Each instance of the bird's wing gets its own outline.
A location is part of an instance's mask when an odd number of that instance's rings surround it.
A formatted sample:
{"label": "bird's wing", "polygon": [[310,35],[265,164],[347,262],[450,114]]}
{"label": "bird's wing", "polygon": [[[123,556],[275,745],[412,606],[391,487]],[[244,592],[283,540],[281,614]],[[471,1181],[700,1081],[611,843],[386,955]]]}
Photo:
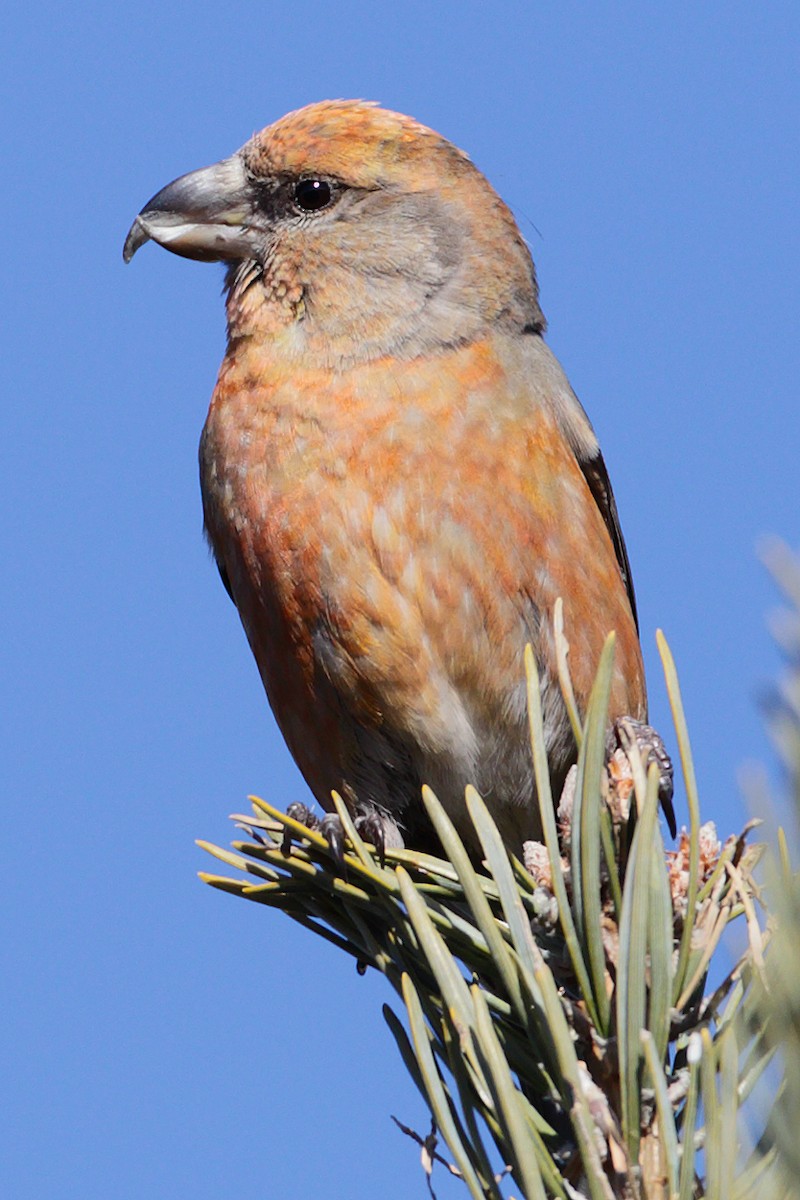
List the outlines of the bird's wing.
{"label": "bird's wing", "polygon": [[225,566],[215,554],[215,560],[220,577],[224,587],[228,595],[233,602],[236,603],[233,594],[229,576]]}
{"label": "bird's wing", "polygon": [[559,364],[543,340],[539,338],[533,347],[544,388],[543,398],[553,413],[565,437],[573,452],[608,530],[628,596],[638,633],[638,616],[630,564],[620,524],[617,508],[605,463],[592,425],[583,407],[568,382]]}
{"label": "bird's wing", "polygon": [[630,564],[621,528],[616,504],[605,463],[599,447],[594,455],[586,456],[576,451],[576,457],[592,494],[597,504],[609,533],[627,592],[636,627],[638,632],[638,614]]}

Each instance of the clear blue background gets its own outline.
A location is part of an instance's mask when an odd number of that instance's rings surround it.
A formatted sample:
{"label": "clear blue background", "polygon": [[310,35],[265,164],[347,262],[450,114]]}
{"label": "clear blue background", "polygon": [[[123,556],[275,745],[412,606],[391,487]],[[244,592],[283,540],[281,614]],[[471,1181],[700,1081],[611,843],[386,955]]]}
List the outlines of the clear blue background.
{"label": "clear blue background", "polygon": [[[736,777],[744,759],[769,757],[756,700],[778,664],[763,622],[775,594],[755,554],[759,537],[771,531],[800,542],[798,503],[798,4],[792,3],[377,3],[68,5],[29,0],[4,17],[2,89],[3,228],[2,609],[3,936],[1,1102],[5,1113],[0,1192],[16,1199],[253,1196],[403,1198],[425,1194],[415,1149],[389,1122],[389,1112],[424,1130],[427,1120],[379,1016],[389,988],[280,916],[202,888],[194,872],[210,865],[192,839],[228,840],[227,816],[254,790],[282,806],[306,794],[273,725],[242,633],[201,539],[195,448],[224,344],[219,272],[149,249],[123,269],[121,241],[140,204],[174,176],[232,152],[257,128],[311,99],[359,95],[411,113],[465,147],[514,208],[537,261],[551,342],[597,427],[614,482],[636,580],[656,724],[670,728],[652,634],[663,625],[679,662],[705,810],[727,834],[745,819]],[[463,1195],[458,1184],[439,1178],[439,1197]]]}

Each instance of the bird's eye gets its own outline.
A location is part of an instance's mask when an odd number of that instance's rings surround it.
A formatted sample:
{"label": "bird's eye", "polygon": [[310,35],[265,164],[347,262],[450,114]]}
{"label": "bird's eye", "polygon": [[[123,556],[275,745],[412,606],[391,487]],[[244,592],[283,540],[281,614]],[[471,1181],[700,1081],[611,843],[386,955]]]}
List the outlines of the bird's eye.
{"label": "bird's eye", "polygon": [[310,178],[298,181],[294,189],[294,200],[298,208],[305,212],[315,212],[329,205],[333,197],[331,185],[325,180]]}

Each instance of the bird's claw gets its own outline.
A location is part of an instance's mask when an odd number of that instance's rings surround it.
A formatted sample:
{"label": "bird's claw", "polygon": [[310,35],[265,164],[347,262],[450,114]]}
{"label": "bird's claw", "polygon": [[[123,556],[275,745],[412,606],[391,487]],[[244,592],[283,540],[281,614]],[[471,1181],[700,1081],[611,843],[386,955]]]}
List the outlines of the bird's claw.
{"label": "bird's claw", "polygon": [[675,837],[678,830],[672,801],[674,788],[674,767],[663,740],[660,735],[652,726],[628,716],[616,720],[613,727],[613,736],[616,744],[624,750],[632,743],[636,745],[646,769],[653,762],[659,769],[659,787],[658,796],[671,836]]}
{"label": "bird's claw", "polygon": [[[375,847],[382,867],[385,860],[385,834],[383,821],[377,812],[371,810],[355,816],[354,823],[356,831],[361,838]],[[332,813],[326,815],[320,823],[319,830],[329,843],[329,849],[334,860],[339,864],[343,863],[346,838],[346,832],[338,814]]]}
{"label": "bird's claw", "polygon": [[[291,802],[287,808],[286,815],[296,821],[305,826],[312,831],[317,831],[321,824],[320,819],[308,806],[300,802]],[[295,835],[288,825],[284,830],[281,846],[281,850],[284,855],[289,855]]]}
{"label": "bird's claw", "polygon": [[[346,833],[340,817],[335,813],[329,813],[320,819],[306,804],[295,802],[287,806],[287,816],[304,825],[310,830],[318,833],[326,839],[332,857],[337,864],[341,864],[344,860]],[[355,817],[355,829],[361,837],[375,847],[382,866],[385,860],[385,830],[383,821],[376,811],[370,810]],[[285,827],[281,848],[285,855],[289,854],[294,836],[291,828]]]}
{"label": "bird's claw", "polygon": [[335,813],[331,813],[323,817],[319,826],[319,831],[327,841],[331,856],[336,863],[340,865],[344,862],[345,836],[345,831],[340,817]]}
{"label": "bird's claw", "polygon": [[363,840],[373,845],[378,855],[381,866],[385,865],[386,835],[385,824],[378,812],[371,810],[358,816],[355,822],[357,831]]}

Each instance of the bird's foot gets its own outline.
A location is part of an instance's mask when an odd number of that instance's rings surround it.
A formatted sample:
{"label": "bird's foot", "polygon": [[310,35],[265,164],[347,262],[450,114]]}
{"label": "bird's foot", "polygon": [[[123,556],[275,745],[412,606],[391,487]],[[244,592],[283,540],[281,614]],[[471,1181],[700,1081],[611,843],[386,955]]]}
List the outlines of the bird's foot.
{"label": "bird's foot", "polygon": [[[344,857],[346,834],[343,824],[338,814],[329,812],[321,818],[303,803],[295,802],[288,806],[287,815],[298,821],[311,830],[319,833],[327,840],[331,856],[335,862],[342,864]],[[384,865],[387,834],[385,820],[376,810],[370,809],[355,816],[354,821],[356,831],[362,839],[375,847],[381,864]],[[282,852],[288,855],[293,838],[291,830],[286,828],[282,843]]]}
{"label": "bird's foot", "polygon": [[[313,832],[319,830],[320,819],[316,813],[302,802],[292,802],[287,806],[286,815],[304,826]],[[292,843],[296,836],[290,827],[285,826],[281,846],[282,853],[287,856],[290,852]]]}
{"label": "bird's foot", "polygon": [[652,726],[628,716],[616,720],[612,729],[612,750],[619,746],[624,752],[632,745],[636,745],[646,770],[654,762],[659,770],[659,789],[658,796],[671,836],[676,837],[677,827],[673,804],[674,776],[673,764],[660,735]]}

